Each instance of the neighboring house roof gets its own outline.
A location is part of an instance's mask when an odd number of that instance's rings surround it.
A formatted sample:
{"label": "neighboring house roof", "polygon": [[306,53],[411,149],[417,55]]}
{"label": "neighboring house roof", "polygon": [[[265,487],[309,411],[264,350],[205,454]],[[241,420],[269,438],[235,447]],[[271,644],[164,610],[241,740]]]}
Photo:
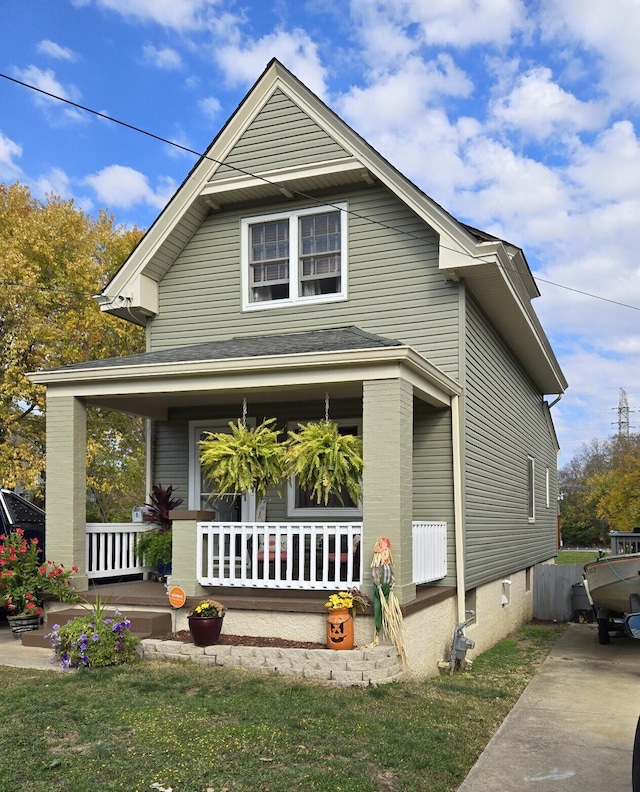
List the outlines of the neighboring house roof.
{"label": "neighboring house roof", "polygon": [[[158,284],[208,213],[246,200],[257,202],[283,196],[303,195],[318,189],[360,183],[382,183],[439,235],[439,268],[446,280],[464,280],[483,310],[497,327],[542,393],[562,393],[568,384],[530,302],[540,294],[520,248],[459,222],[389,163],[291,73],[274,58],[113,279],[96,298],[102,310],[143,325],[158,312]],[[234,148],[259,113],[277,92],[284,97],[332,140],[331,149],[321,161],[316,161],[310,148],[309,161],[292,165],[285,159],[276,169],[252,162],[247,165]]]}

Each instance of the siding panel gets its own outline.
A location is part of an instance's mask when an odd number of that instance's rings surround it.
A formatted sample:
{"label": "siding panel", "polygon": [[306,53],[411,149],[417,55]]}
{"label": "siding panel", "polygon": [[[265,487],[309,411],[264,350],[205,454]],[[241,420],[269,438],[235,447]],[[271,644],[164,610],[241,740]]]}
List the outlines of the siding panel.
{"label": "siding panel", "polygon": [[286,95],[278,88],[254,119],[211,178],[212,183],[240,172],[258,173],[284,166],[300,166],[347,157],[348,153]]}
{"label": "siding panel", "polygon": [[[366,331],[384,335],[410,345],[454,378],[458,378],[458,304],[457,285],[446,282],[438,270],[438,238],[409,209],[383,188],[373,187],[367,189],[333,192],[323,198],[328,204],[347,199],[349,211],[348,228],[349,250],[349,292],[347,301],[323,304],[286,306],[247,312],[241,310],[240,226],[241,217],[264,211],[264,207],[243,212],[238,208],[210,214],[182,251],[161,283],[159,291],[159,313],[150,326],[150,348],[154,350],[172,348],[208,340],[222,340],[230,337],[355,325]],[[271,205],[274,212],[314,205],[311,201],[282,202]]]}
{"label": "siding panel", "polygon": [[[465,485],[467,587],[477,586],[554,556],[556,552],[557,477],[556,454],[546,419],[543,400],[523,372],[504,343],[472,300],[467,300],[467,313],[465,391],[466,454]],[[527,460],[529,455],[535,459],[535,523],[528,522],[527,479]],[[547,508],[545,494],[545,470],[550,470],[550,502]]]}

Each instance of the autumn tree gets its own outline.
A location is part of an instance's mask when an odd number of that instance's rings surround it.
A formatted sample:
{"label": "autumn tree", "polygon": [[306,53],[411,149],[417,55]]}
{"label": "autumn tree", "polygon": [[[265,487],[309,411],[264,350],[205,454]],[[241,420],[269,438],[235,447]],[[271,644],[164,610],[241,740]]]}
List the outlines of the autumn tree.
{"label": "autumn tree", "polygon": [[[51,195],[44,202],[33,198],[28,187],[18,184],[0,186],[0,485],[36,491],[42,489],[45,464],[45,389],[30,382],[25,373],[83,361],[135,353],[144,349],[143,330],[101,312],[92,297],[103,288],[141,237],[141,231],[115,226],[113,217],[102,211],[94,218],[67,200]],[[92,410],[88,417],[88,479],[92,503],[119,499],[118,492],[124,481],[139,489],[134,501],[144,497],[142,430],[140,419]],[[98,507],[98,512],[113,514],[114,509]],[[122,449],[126,452],[116,458],[115,451]]]}
{"label": "autumn tree", "polygon": [[640,435],[633,434],[628,437],[616,436],[604,441],[593,440],[588,444],[584,444],[571,461],[559,471],[559,487],[562,498],[561,502],[562,532],[565,543],[586,545],[607,543],[610,530],[631,530],[640,525]]}

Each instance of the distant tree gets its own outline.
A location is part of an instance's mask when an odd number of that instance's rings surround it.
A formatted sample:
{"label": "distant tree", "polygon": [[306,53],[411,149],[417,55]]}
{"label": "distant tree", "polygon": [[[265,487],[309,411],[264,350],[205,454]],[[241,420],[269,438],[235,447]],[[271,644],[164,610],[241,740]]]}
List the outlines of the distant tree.
{"label": "distant tree", "polygon": [[562,538],[565,545],[586,546],[598,545],[606,543],[609,527],[597,516],[595,504],[590,500],[591,489],[587,483],[590,477],[605,469],[607,456],[601,442],[594,440],[588,444],[584,444],[570,462],[559,470],[558,477],[559,490],[561,494],[560,507]]}
{"label": "distant tree", "polygon": [[[38,492],[43,486],[45,445],[45,390],[26,379],[26,372],[89,360],[133,353],[144,349],[143,330],[101,312],[92,298],[116,272],[142,234],[137,228],[129,229],[115,226],[113,217],[102,211],[94,218],[77,208],[74,203],[50,194],[44,202],[34,199],[26,185],[0,186],[0,485]],[[132,484],[140,489],[134,500],[143,503],[144,487],[140,421],[126,416],[95,411],[89,417],[88,479],[93,501],[102,500],[105,513],[113,512],[105,503],[126,493]],[[115,463],[120,447],[125,451]]]}
{"label": "distant tree", "polygon": [[627,437],[617,436],[605,441],[592,440],[589,444],[584,444],[571,461],[559,471],[559,487],[562,497],[560,508],[564,544],[590,545],[607,543],[610,530],[630,530],[640,525],[640,434]]}
{"label": "distant tree", "polygon": [[591,476],[588,482],[591,489],[591,499],[595,506],[598,517],[608,522],[613,530],[630,531],[640,526],[640,435],[634,434],[627,437],[616,437],[610,470]]}

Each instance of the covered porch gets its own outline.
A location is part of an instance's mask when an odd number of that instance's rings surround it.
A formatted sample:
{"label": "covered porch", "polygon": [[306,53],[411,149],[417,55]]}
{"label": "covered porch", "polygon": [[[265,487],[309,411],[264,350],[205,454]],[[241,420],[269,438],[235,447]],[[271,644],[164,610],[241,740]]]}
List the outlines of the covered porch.
{"label": "covered porch", "polygon": [[[205,409],[233,419],[244,398],[258,415],[269,415],[273,405],[323,404],[327,393],[333,405],[357,405],[362,432],[364,465],[362,502],[349,518],[298,520],[277,503],[267,520],[256,520],[255,505],[238,520],[213,519],[189,491],[188,508],[173,513],[173,568],[171,582],[183,587],[188,596],[202,596],[216,590],[250,591],[255,599],[267,596],[267,591],[318,592],[362,585],[368,578],[368,564],[377,536],[386,535],[392,542],[398,598],[403,605],[416,599],[416,586],[430,580],[455,584],[456,558],[452,523],[417,506],[414,497],[414,414],[417,405],[438,418],[441,434],[446,432],[450,463],[441,488],[450,493],[453,504],[459,465],[458,385],[417,353],[401,344],[350,328],[270,337],[239,339],[72,366],[32,375],[33,380],[47,386],[47,545],[55,559],[86,571],[75,582],[81,592],[104,571],[90,567],[100,553],[95,537],[88,544],[85,517],[86,477],[86,407],[92,405],[138,414],[171,430],[176,415],[201,415]],[[445,524],[436,555],[424,547],[425,526]],[[149,442],[149,480],[169,483],[157,461],[159,452]],[[420,567],[433,562],[438,557],[436,576]],[[179,463],[186,483],[188,464]],[[189,470],[189,489],[198,475]]]}

